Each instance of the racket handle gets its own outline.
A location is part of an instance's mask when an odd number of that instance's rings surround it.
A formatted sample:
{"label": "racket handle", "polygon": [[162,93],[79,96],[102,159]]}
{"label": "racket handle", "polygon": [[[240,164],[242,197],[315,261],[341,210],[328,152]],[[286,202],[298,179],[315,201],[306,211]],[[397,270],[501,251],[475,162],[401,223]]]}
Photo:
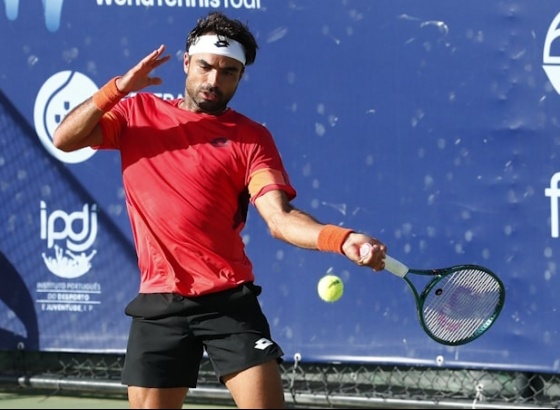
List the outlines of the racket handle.
{"label": "racket handle", "polygon": [[[406,265],[390,256],[387,254],[384,260],[385,264],[385,269],[395,275],[400,277],[404,277],[408,273],[409,269]],[[367,256],[371,250],[371,244],[365,242],[360,248],[360,255],[363,257]]]}
{"label": "racket handle", "polygon": [[399,261],[388,255],[387,254],[384,261],[385,263],[385,269],[390,272],[397,276],[402,277],[403,277],[408,273],[409,269],[406,265]]}

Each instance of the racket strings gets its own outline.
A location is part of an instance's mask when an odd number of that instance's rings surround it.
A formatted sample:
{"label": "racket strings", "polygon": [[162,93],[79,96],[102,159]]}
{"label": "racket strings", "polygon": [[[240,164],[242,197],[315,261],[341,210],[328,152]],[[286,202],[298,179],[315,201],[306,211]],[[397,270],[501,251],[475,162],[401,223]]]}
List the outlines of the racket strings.
{"label": "racket strings", "polygon": [[424,295],[423,318],[427,331],[437,338],[452,344],[471,339],[486,329],[492,322],[495,317],[497,308],[501,305],[502,293],[501,285],[495,277],[484,271],[473,269],[462,269],[444,277],[431,288],[428,294]]}

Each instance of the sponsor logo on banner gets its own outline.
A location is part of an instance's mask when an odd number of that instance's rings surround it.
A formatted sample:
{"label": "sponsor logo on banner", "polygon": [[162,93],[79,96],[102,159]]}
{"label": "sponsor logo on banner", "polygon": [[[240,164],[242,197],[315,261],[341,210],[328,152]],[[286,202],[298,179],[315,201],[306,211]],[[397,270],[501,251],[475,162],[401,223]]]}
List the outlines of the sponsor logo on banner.
{"label": "sponsor logo on banner", "polygon": [[98,232],[97,217],[97,204],[84,204],[81,210],[69,212],[61,209],[49,210],[45,201],[40,201],[40,238],[45,242],[47,250],[41,254],[46,268],[59,279],[36,283],[37,301],[42,311],[72,312],[84,312],[93,310],[94,306],[100,304],[101,285],[96,282],[78,282],[73,280],[88,274],[92,267],[92,261],[97,251],[93,247]]}
{"label": "sponsor logo on banner", "polygon": [[556,50],[560,49],[560,13],[558,13],[553,20],[548,29],[543,48],[543,68],[550,82],[558,94],[560,94],[560,55],[552,55],[551,51],[553,43],[556,41]]}
{"label": "sponsor logo on banner", "polygon": [[[45,264],[51,273],[62,278],[72,279],[85,275],[91,268],[91,261],[97,250],[91,248],[97,236],[97,205],[84,205],[81,211],[68,213],[62,210],[54,210],[49,215],[46,203],[41,201],[40,207],[41,239],[46,241],[50,256],[44,251],[42,255]],[[75,231],[76,227],[80,230]]]}
{"label": "sponsor logo on banner", "polygon": [[549,187],[545,189],[545,196],[550,197],[550,211],[551,237],[556,238],[560,236],[559,206],[560,190],[559,186],[560,178],[560,172],[556,172],[551,178]]}
{"label": "sponsor logo on banner", "polygon": [[53,145],[53,136],[55,130],[66,114],[93,94],[99,89],[94,82],[85,75],[78,72],[68,71],[57,72],[44,83],[39,91],[35,101],[34,110],[34,123],[36,132],[41,142],[50,154],[62,162],[69,163],[79,163],[85,161],[95,154],[96,151],[88,147],[72,152],[65,152],[58,149]]}
{"label": "sponsor logo on banner", "polygon": [[[182,7],[189,8],[196,8],[253,9],[261,9],[261,0],[177,0],[173,1],[163,0],[95,0],[96,6],[101,7],[105,6],[128,7],[155,7],[159,8],[163,7],[174,8]],[[45,25],[48,31],[55,32],[59,29],[64,0],[43,0]],[[20,0],[4,0],[6,17],[11,21],[15,21],[18,17]]]}
{"label": "sponsor logo on banner", "polygon": [[[560,55],[551,55],[552,44],[556,41],[556,50],[560,49],[560,13],[558,13],[553,20],[548,29],[543,48],[543,68],[550,82],[558,94],[560,94]],[[550,186],[545,189],[545,196],[550,197],[550,211],[551,237],[556,238],[560,237],[559,204],[560,190],[558,186],[560,181],[560,173],[555,173],[550,180]]]}
{"label": "sponsor logo on banner", "polygon": [[[64,0],[43,0],[44,14],[46,28],[51,32],[54,32],[58,30],[60,25],[61,11]],[[6,16],[9,20],[13,21],[17,19],[19,12],[19,8],[20,0],[4,0]]]}

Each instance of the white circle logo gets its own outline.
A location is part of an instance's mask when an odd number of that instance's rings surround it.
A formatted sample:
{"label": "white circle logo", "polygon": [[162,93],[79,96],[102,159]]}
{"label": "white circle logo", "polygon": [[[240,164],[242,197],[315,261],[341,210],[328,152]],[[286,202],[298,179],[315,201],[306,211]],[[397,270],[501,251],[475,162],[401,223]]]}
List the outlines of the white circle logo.
{"label": "white circle logo", "polygon": [[555,40],[557,44],[560,36],[560,13],[558,13],[551,23],[547,32],[543,49],[543,68],[550,82],[556,91],[556,92],[560,94],[560,81],[559,77],[560,73],[560,55],[553,55],[551,51],[552,44]]}
{"label": "white circle logo", "polygon": [[34,112],[34,121],[35,129],[40,140],[49,153],[59,160],[66,163],[77,163],[85,161],[94,155],[96,151],[88,147],[72,152],[67,153],[56,148],[52,143],[54,131],[68,112],[91,96],[98,88],[94,82],[86,76],[78,72],[68,71],[62,71],[51,76],[43,85],[39,91],[35,101]]}

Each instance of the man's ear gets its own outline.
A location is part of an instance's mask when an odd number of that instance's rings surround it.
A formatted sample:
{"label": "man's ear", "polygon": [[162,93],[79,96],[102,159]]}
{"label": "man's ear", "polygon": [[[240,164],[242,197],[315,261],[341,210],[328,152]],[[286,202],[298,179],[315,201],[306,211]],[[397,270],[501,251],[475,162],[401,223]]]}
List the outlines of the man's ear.
{"label": "man's ear", "polygon": [[183,66],[185,74],[187,75],[190,62],[190,57],[187,52],[185,52],[183,58]]}

